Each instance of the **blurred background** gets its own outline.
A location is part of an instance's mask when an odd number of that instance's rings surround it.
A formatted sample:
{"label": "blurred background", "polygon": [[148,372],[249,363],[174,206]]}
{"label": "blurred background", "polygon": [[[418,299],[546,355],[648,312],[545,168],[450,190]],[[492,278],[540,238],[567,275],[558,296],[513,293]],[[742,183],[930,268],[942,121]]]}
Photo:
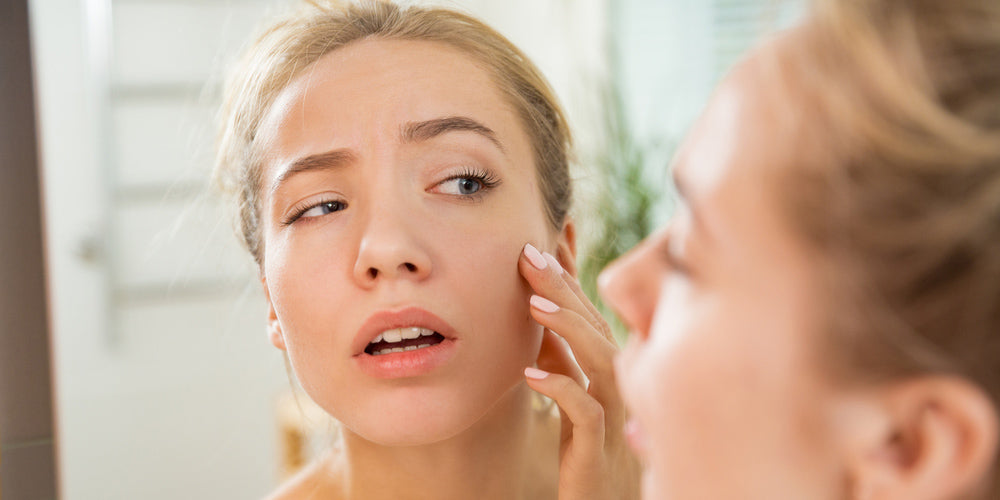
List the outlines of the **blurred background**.
{"label": "blurred background", "polygon": [[[310,449],[307,427],[322,420],[286,400],[291,385],[281,354],[266,341],[264,303],[251,259],[243,252],[208,185],[215,135],[214,118],[226,70],[242,46],[266,21],[296,2],[272,0],[27,0],[45,247],[50,366],[45,353],[2,349],[0,361],[9,367],[31,355],[51,370],[52,406],[27,408],[9,403],[30,386],[18,382],[23,373],[4,370],[0,396],[3,412],[21,412],[23,420],[55,418],[48,435],[26,436],[0,426],[0,492],[5,499],[52,497],[56,489],[40,470],[56,470],[60,499],[252,499],[267,494]],[[673,150],[729,66],[763,34],[793,22],[803,12],[802,0],[459,0],[442,3],[472,13],[498,29],[533,58],[553,84],[573,124],[578,152],[573,174],[579,183],[575,214],[580,225],[583,281],[592,292],[595,271],[670,215],[666,168]],[[47,459],[15,460],[17,451],[55,444],[55,453]],[[1,328],[0,345],[17,347],[15,328]],[[16,295],[15,283],[2,283],[7,295]]]}

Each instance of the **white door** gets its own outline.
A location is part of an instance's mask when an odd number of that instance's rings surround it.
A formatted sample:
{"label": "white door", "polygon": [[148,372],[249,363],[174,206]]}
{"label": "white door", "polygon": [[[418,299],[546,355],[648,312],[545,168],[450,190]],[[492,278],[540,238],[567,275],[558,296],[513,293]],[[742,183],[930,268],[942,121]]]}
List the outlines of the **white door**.
{"label": "white door", "polygon": [[52,294],[60,474],[63,499],[256,498],[273,489],[279,476],[274,399],[287,385],[282,356],[265,341],[263,304],[249,258],[240,248],[207,189],[213,133],[211,120],[224,64],[266,13],[264,1],[104,0],[36,0],[31,7],[45,199],[47,248]]}

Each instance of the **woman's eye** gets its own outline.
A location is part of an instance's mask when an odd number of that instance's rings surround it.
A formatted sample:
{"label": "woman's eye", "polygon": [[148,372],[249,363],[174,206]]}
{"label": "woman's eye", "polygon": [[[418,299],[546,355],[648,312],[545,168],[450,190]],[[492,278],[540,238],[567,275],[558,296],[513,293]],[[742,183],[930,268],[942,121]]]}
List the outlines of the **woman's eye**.
{"label": "woman's eye", "polygon": [[501,181],[495,174],[487,170],[471,169],[464,169],[438,183],[428,190],[430,192],[475,199],[483,195],[488,191],[498,186]]}
{"label": "woman's eye", "polygon": [[340,201],[327,201],[329,202],[324,202],[307,209],[300,214],[297,218],[305,218],[318,217],[342,210],[346,208],[346,204]]}
{"label": "woman's eye", "polygon": [[470,177],[457,177],[443,182],[439,185],[442,193],[465,196],[474,194],[478,192],[483,188],[483,184],[480,180]]}
{"label": "woman's eye", "polygon": [[688,266],[684,259],[680,256],[681,252],[680,247],[681,243],[674,234],[667,240],[662,242],[660,248],[660,254],[667,268],[669,274],[685,277],[689,275],[690,271]]}

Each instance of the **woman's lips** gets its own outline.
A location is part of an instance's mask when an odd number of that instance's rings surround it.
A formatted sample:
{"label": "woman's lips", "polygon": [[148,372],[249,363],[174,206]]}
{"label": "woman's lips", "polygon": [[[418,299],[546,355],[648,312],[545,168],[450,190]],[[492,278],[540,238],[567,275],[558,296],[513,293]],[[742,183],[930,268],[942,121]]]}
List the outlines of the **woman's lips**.
{"label": "woman's lips", "polygon": [[455,331],[447,322],[430,312],[418,307],[409,307],[393,311],[387,310],[374,313],[365,320],[359,329],[351,345],[353,356],[362,355],[369,344],[379,336],[388,331],[403,328],[410,328],[414,327],[428,329],[441,335],[446,339],[455,339]]}
{"label": "woman's lips", "polygon": [[[352,344],[353,359],[364,374],[377,378],[400,378],[424,375],[445,363],[454,355],[457,340],[453,328],[446,322],[429,311],[416,307],[410,307],[398,310],[377,312],[364,321]],[[407,349],[399,352],[394,346]]]}

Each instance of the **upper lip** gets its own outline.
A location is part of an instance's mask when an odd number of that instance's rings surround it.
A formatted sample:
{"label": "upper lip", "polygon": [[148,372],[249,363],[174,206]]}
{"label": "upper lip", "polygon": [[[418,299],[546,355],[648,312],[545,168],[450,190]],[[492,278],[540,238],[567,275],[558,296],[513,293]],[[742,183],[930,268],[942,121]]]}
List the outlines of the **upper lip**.
{"label": "upper lip", "polygon": [[396,310],[385,310],[374,313],[363,322],[352,342],[352,351],[355,356],[363,353],[368,344],[384,331],[397,328],[410,327],[417,327],[430,329],[440,334],[447,339],[454,338],[454,330],[447,322],[430,312],[418,307],[407,307]]}

